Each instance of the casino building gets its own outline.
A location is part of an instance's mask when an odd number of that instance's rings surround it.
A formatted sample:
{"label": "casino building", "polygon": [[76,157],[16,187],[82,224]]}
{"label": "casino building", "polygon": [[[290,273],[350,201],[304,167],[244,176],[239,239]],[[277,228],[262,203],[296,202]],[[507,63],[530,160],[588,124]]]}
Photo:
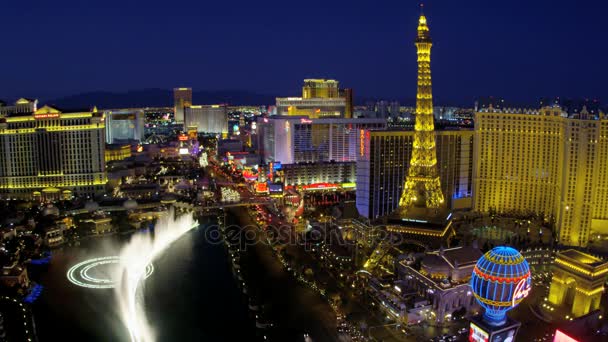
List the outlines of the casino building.
{"label": "casino building", "polygon": [[222,104],[218,104],[214,105],[191,105],[185,108],[185,118],[184,116],[185,127],[189,130],[195,130],[200,133],[217,134],[221,134],[225,137],[228,133],[228,127],[227,106]]}
{"label": "casino building", "polygon": [[11,106],[0,100],[0,117],[7,116],[14,114],[25,114],[34,112],[37,110],[38,100],[34,99],[20,98]]}
{"label": "casino building", "polygon": [[297,186],[324,183],[340,184],[349,183],[354,184],[356,180],[355,173],[355,163],[349,162],[324,162],[320,163],[308,163],[288,164],[282,165],[283,177],[284,184],[287,186]]}
{"label": "casino building", "polygon": [[436,250],[425,254],[420,263],[420,268],[416,269],[404,258],[397,263],[398,278],[403,281],[401,292],[414,292],[429,302],[431,306],[426,316],[440,324],[450,320],[455,311],[462,311],[466,313],[481,309],[476,302],[471,290],[469,283],[473,269],[477,261],[482,255],[478,248],[471,246]]}
{"label": "casino building", "polygon": [[311,118],[321,118],[325,117],[342,118],[352,118],[353,108],[353,100],[352,89],[339,89],[339,82],[335,80],[315,79],[305,79],[302,91],[302,97],[296,97],[276,98],[277,115],[296,116],[307,116]]}
{"label": "casino building", "polygon": [[258,144],[264,163],[279,162],[283,164],[328,162],[332,161],[339,162],[356,162],[359,151],[360,129],[385,129],[387,124],[385,119],[364,119],[324,118],[314,119],[304,116],[272,116],[268,118],[258,118],[257,124],[258,138]]}
{"label": "casino building", "polygon": [[588,112],[584,107],[580,113],[569,114],[556,105],[539,109],[508,109],[484,108],[475,115],[474,181],[473,186],[474,200],[472,209],[482,212],[532,212],[555,220],[560,244],[585,247],[593,236],[608,234],[608,117],[600,112],[596,114]]}
{"label": "casino building", "polygon": [[141,109],[134,109],[132,110],[127,109],[123,110],[117,110],[107,111],[104,113],[106,130],[106,141],[109,144],[124,143],[132,142],[133,141],[140,142],[144,140],[144,111]]}
{"label": "casino building", "polygon": [[[398,206],[408,168],[410,167],[415,132],[402,130],[368,130],[360,133],[359,152],[357,159],[356,173],[357,181],[357,209],[361,215],[372,220],[391,214]],[[442,191],[445,195],[447,207],[453,210],[472,208],[473,167],[473,142],[474,132],[470,129],[436,131],[436,139],[437,161]]]}
{"label": "casino building", "polygon": [[184,122],[184,114],[185,108],[192,106],[192,88],[184,87],[174,88],[174,116],[175,122],[180,124]]}
{"label": "casino building", "polygon": [[45,106],[32,113],[16,114],[0,119],[0,198],[16,198],[50,200],[70,197],[74,195],[93,195],[103,193],[107,179],[105,169],[105,126],[102,113],[97,110],[65,113],[51,106]]}
{"label": "casino building", "polygon": [[531,292],[532,280],[529,264],[520,252],[510,247],[504,246],[498,246],[485,253],[477,262],[473,269],[470,284],[474,297],[484,310],[483,315],[471,317],[469,341],[476,342],[483,342],[514,341],[521,324],[507,316],[507,312],[522,303]]}

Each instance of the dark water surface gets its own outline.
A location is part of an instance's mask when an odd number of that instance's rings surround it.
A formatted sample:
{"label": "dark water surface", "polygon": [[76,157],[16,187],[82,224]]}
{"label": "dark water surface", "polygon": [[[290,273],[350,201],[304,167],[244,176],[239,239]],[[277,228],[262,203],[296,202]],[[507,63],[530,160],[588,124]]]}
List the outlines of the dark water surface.
{"label": "dark water surface", "polygon": [[[251,321],[248,317],[246,302],[236,285],[227,261],[227,252],[222,244],[212,244],[206,241],[205,234],[217,227],[213,226],[200,227],[185,235],[169,247],[154,263],[155,271],[144,283],[144,291],[149,322],[155,327],[159,341],[231,341],[250,340],[255,334]],[[39,341],[128,341],[126,330],[119,321],[113,289],[92,289],[79,287],[67,281],[66,272],[74,264],[95,257],[117,255],[119,247],[127,238],[114,236],[87,240],[78,247],[68,247],[54,251],[51,264],[47,266],[33,266],[32,278],[44,286],[43,294],[33,306]]]}

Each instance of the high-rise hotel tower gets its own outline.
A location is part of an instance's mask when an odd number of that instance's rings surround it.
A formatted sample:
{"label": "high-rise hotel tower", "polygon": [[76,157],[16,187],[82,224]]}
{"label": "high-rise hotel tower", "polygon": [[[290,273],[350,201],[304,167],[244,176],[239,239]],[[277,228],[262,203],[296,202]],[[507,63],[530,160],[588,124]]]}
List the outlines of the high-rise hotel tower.
{"label": "high-rise hotel tower", "polygon": [[589,241],[608,234],[608,119],[603,113],[595,114],[585,111],[570,116],[559,107],[546,107],[539,110],[521,109],[495,109],[490,107],[477,113],[475,118],[474,177],[473,185],[474,210],[484,212],[511,212],[540,214],[555,223],[557,238],[561,244],[575,246],[586,246]]}
{"label": "high-rise hotel tower", "polygon": [[174,88],[174,119],[176,123],[184,123],[185,115],[185,108],[192,106],[192,88],[182,87],[180,88]]}
{"label": "high-rise hotel tower", "polygon": [[[356,204],[360,215],[373,220],[392,214],[397,209],[399,202],[412,153],[415,132],[410,130],[361,130],[357,160],[356,173]],[[446,208],[453,210],[466,210],[471,208],[472,200],[473,139],[474,135],[473,129],[436,130],[437,159],[442,192],[445,196]]]}
{"label": "high-rise hotel tower", "polygon": [[353,112],[353,94],[352,89],[339,89],[339,82],[335,80],[317,79],[305,79],[301,97],[296,97],[276,98],[276,105],[278,114],[288,116],[307,116],[311,119],[316,118],[352,118]]}
{"label": "high-rise hotel tower", "polygon": [[50,106],[45,106],[32,113],[19,113],[0,119],[0,198],[22,198],[27,199],[38,198],[42,200],[54,200],[78,195],[82,196],[99,194],[103,192],[107,180],[104,159],[105,145],[104,122],[102,113],[95,111],[64,113]]}
{"label": "high-rise hotel tower", "polygon": [[417,94],[415,118],[415,130],[412,154],[403,192],[400,198],[398,212],[401,216],[411,216],[409,210],[414,207],[421,208],[427,208],[427,214],[437,213],[438,209],[444,206],[444,197],[441,189],[440,178],[437,166],[436,148],[433,111],[431,72],[431,52],[432,42],[426,17],[421,14],[417,31],[417,37],[415,43],[417,50],[418,76],[417,83]]}

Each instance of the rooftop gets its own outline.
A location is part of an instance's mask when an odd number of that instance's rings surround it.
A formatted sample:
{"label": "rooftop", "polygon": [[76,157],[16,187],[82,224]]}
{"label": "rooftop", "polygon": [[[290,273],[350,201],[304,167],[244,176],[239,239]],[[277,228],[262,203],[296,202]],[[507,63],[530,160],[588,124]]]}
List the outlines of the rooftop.
{"label": "rooftop", "polygon": [[478,110],[478,113],[487,114],[512,114],[529,115],[550,116],[584,120],[592,120],[605,119],[605,114],[600,109],[599,113],[589,112],[584,105],[580,112],[571,110],[568,112],[558,105],[553,105],[551,106],[546,106],[537,109],[533,108],[495,108],[491,106],[487,108],[482,108]]}
{"label": "rooftop", "polygon": [[331,79],[305,79],[304,82],[307,83],[338,83],[338,81]]}
{"label": "rooftop", "polygon": [[588,254],[573,249],[569,249],[558,253],[558,257],[560,256],[564,256],[570,259],[574,262],[595,267],[600,265],[606,263],[604,260]]}
{"label": "rooftop", "polygon": [[453,265],[457,264],[457,263],[461,265],[474,264],[478,261],[482,254],[480,250],[471,246],[465,247],[459,247],[448,249],[443,250],[443,259],[452,264]]}
{"label": "rooftop", "polygon": [[459,247],[447,249],[442,249],[428,253],[424,256],[423,263],[430,266],[445,266],[453,269],[461,267],[465,267],[474,266],[482,254],[480,250],[470,246],[465,247]]}
{"label": "rooftop", "polygon": [[432,220],[424,219],[406,218],[402,218],[392,217],[387,219],[387,223],[392,225],[403,226],[409,228],[421,229],[434,231],[441,232],[445,229],[448,220]]}

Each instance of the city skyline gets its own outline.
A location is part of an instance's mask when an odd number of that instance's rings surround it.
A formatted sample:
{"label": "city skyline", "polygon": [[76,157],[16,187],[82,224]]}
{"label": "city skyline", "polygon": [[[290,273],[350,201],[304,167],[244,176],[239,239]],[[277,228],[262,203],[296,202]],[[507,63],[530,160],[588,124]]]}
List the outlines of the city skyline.
{"label": "city skyline", "polygon": [[[321,12],[313,5],[292,12],[274,3],[235,6],[183,3],[178,16],[167,15],[156,1],[145,8],[129,5],[108,2],[98,8],[64,1],[30,8],[14,2],[7,7],[6,26],[19,25],[20,30],[6,39],[5,46],[15,46],[26,41],[36,41],[39,45],[21,49],[6,49],[3,62],[8,66],[0,92],[5,100],[22,96],[50,99],[92,91],[126,91],[153,87],[167,89],[184,86],[200,89],[237,89],[278,96],[298,91],[298,80],[306,78],[334,78],[355,91],[355,99],[368,98],[405,99],[415,92],[415,71],[407,61],[416,54],[414,47],[408,43],[413,37],[409,23],[414,22],[419,10],[415,3],[387,4],[380,6],[358,2],[326,4]],[[601,45],[600,15],[607,7],[598,0],[574,6],[564,1],[543,1],[532,4],[488,4],[478,1],[457,4],[428,2],[425,9],[436,32],[435,91],[438,104],[470,104],[479,96],[501,97],[515,103],[537,103],[538,98],[557,96],[606,100],[601,82],[608,74],[600,58],[606,48]],[[40,83],[41,79],[53,79],[53,88]],[[576,65],[584,65],[594,72],[580,72]],[[304,25],[313,17],[315,25]],[[186,47],[174,50],[173,45]]]}
{"label": "city skyline", "polygon": [[[401,25],[400,13],[411,13],[405,4],[303,3],[291,8],[275,1],[243,6],[180,2],[114,6],[111,0],[102,4],[31,6],[24,12],[32,25],[17,29],[19,37],[39,26],[53,41],[35,37],[41,57],[33,61],[34,68],[8,69],[6,82],[20,97],[6,95],[0,108],[0,340],[17,341],[311,341],[547,342],[608,340],[608,108],[577,93],[592,92],[604,78],[599,60],[603,36],[580,33],[601,22],[597,13],[580,15],[596,4],[569,10],[572,21],[557,19],[566,1],[555,1],[552,6],[470,2],[440,6],[437,13],[421,4],[406,33],[384,29]],[[76,77],[84,94],[53,101],[20,88],[39,69],[49,93],[65,91]],[[509,95],[524,93],[535,101],[522,109]],[[594,51],[560,49],[570,42],[597,47]],[[546,96],[540,89],[559,89],[571,97]],[[366,99],[368,90],[390,93],[375,101]],[[248,91],[225,91],[225,84],[242,84]],[[516,36],[518,49],[489,49],[485,46],[509,46]],[[127,87],[142,83],[148,91],[124,92]],[[90,84],[110,90],[85,93]],[[447,107],[446,91],[459,100]],[[9,12],[4,23],[24,17]],[[268,100],[254,106],[243,98]],[[483,94],[509,88],[509,94]],[[383,65],[356,64],[371,59]],[[326,74],[297,76],[313,70]],[[269,91],[278,95],[272,98],[261,96]],[[298,81],[301,92],[290,88]],[[18,63],[29,64],[27,54]]]}

